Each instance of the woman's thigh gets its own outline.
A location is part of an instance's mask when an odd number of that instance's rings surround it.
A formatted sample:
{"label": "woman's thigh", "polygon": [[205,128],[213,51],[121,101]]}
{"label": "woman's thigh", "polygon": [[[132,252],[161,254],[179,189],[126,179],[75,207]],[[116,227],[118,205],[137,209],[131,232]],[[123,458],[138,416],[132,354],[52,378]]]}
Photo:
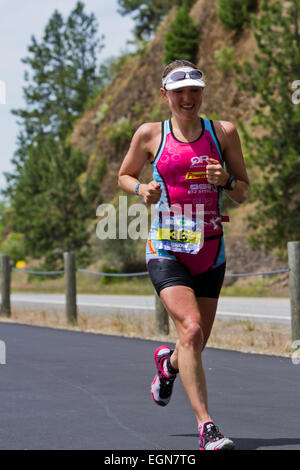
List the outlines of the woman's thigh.
{"label": "woman's thigh", "polygon": [[201,317],[201,313],[199,309],[199,305],[193,289],[185,286],[170,286],[161,290],[160,297],[167,311],[174,323],[180,340],[183,337],[193,324],[202,325]]}
{"label": "woman's thigh", "polygon": [[149,260],[148,267],[149,273],[157,292],[175,324],[180,339],[184,338],[189,331],[199,325],[201,328],[203,340],[203,347],[207,343],[215,317],[220,289],[223,281],[225,270],[225,264],[210,271],[205,272],[193,277],[185,266],[178,261],[162,259]]}
{"label": "woman's thigh", "polygon": [[196,324],[200,326],[202,331],[203,345],[203,349],[208,341],[214,321],[217,309],[218,299],[212,298],[196,297],[193,290],[185,286],[174,286],[163,289],[160,294],[161,299],[174,323],[180,340],[193,325]]}

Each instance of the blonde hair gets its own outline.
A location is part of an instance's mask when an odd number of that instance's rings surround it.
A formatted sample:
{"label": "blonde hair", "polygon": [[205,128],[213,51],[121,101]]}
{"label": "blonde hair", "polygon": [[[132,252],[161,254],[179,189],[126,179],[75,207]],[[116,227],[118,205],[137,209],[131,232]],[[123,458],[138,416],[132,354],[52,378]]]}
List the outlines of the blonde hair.
{"label": "blonde hair", "polygon": [[172,70],[179,67],[186,66],[193,67],[191,68],[197,69],[197,66],[191,62],[187,60],[180,59],[176,59],[178,60],[175,60],[166,66],[163,72],[162,77],[163,78],[167,76]]}

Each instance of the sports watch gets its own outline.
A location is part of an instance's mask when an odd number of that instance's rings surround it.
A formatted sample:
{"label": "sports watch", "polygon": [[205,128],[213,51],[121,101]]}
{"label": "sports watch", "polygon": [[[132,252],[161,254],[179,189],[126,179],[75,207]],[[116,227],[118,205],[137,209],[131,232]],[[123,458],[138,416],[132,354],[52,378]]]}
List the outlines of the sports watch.
{"label": "sports watch", "polygon": [[229,177],[227,182],[224,187],[223,185],[222,187],[223,189],[230,190],[230,191],[235,189],[236,183],[236,179],[233,175],[229,174]]}

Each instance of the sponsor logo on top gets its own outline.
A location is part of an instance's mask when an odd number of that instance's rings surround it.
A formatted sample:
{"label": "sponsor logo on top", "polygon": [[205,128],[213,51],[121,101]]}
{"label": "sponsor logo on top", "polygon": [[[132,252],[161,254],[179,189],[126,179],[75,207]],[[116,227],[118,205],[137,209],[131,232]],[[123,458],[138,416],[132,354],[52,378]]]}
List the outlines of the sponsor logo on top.
{"label": "sponsor logo on top", "polygon": [[206,171],[200,171],[196,172],[187,172],[185,176],[185,180],[198,179],[205,179],[206,181]]}
{"label": "sponsor logo on top", "polygon": [[210,184],[204,184],[192,183],[194,184],[190,184],[190,189],[188,190],[188,194],[202,194],[210,192],[217,192],[217,191],[216,187]]}
{"label": "sponsor logo on top", "polygon": [[202,165],[205,163],[207,163],[207,159],[210,157],[206,155],[202,156],[201,154],[200,156],[196,156],[191,158],[191,163],[190,167],[193,168],[197,166]]}

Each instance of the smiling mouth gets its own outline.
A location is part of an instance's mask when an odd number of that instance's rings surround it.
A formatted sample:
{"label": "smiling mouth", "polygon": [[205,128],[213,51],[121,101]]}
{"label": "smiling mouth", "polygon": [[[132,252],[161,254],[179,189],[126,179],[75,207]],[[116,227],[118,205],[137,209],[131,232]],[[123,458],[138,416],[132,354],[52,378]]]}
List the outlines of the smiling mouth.
{"label": "smiling mouth", "polygon": [[181,108],[185,110],[190,110],[194,108],[194,104],[192,105],[186,106],[188,105],[184,106],[186,105],[181,105]]}

